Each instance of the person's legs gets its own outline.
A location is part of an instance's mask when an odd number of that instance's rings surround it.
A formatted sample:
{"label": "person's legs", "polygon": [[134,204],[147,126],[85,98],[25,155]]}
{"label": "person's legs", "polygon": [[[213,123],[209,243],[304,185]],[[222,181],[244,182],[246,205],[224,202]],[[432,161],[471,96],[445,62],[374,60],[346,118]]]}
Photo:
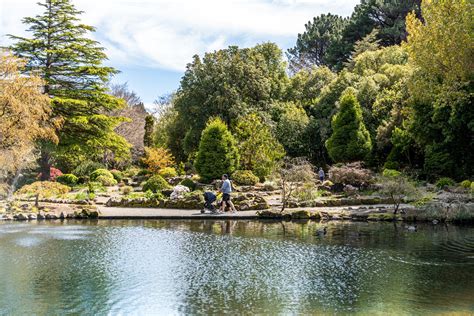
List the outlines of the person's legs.
{"label": "person's legs", "polygon": [[229,194],[226,202],[228,207],[232,208],[231,209],[231,213],[232,212],[234,213],[237,212],[233,203],[231,200],[231,198],[230,194]]}
{"label": "person's legs", "polygon": [[225,209],[227,205],[228,207],[228,202],[230,199],[230,195],[228,194],[223,194],[221,203],[220,212],[225,212]]}

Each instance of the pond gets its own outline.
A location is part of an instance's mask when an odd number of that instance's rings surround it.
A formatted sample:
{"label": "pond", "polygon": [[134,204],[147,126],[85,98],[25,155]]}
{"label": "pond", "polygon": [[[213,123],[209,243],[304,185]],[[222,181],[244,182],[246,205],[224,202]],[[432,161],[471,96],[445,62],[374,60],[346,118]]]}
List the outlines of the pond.
{"label": "pond", "polygon": [[474,313],[474,227],[443,225],[419,225],[416,231],[408,230],[404,224],[382,223],[353,223],[333,222],[324,224],[312,222],[294,223],[287,222],[239,221],[102,220],[98,221],[38,222],[30,223],[0,222],[0,315],[53,314],[83,314],[92,315],[115,314],[273,314],[357,313],[426,314],[456,311],[466,313]]}

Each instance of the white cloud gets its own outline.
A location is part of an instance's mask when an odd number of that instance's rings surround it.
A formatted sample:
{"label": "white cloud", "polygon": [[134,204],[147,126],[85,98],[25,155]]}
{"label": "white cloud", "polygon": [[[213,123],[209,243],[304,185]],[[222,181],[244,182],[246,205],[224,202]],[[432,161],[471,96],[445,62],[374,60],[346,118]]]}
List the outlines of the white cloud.
{"label": "white cloud", "polygon": [[[85,11],[83,18],[84,22],[98,27],[95,36],[106,48],[112,63],[116,66],[125,65],[134,65],[182,71],[193,55],[226,47],[230,45],[250,45],[267,40],[279,43],[288,41],[304,30],[304,24],[315,15],[330,12],[348,16],[358,0],[178,0],[73,0],[78,9]],[[3,35],[8,33],[24,34],[24,27],[20,21],[22,17],[33,15],[41,11],[35,0],[0,0],[0,45],[8,45],[8,39]]]}

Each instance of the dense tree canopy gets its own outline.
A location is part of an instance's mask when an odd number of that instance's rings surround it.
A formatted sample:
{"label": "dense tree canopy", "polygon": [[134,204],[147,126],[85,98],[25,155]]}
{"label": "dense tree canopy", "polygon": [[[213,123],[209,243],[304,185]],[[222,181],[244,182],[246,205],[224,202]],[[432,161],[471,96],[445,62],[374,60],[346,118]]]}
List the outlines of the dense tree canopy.
{"label": "dense tree canopy", "polygon": [[335,70],[341,70],[345,64],[352,56],[356,42],[360,41],[377,28],[377,38],[382,46],[399,45],[406,37],[405,18],[409,12],[415,11],[416,16],[420,16],[420,6],[421,0],[363,0],[355,8],[350,18],[346,19],[331,14],[315,17],[313,21],[306,24],[306,31],[298,36],[296,46],[288,51],[291,64],[297,68],[314,65],[325,65]]}
{"label": "dense tree canopy", "polygon": [[305,32],[298,35],[295,47],[289,49],[287,53],[291,69],[295,71],[313,66],[328,66],[332,65],[328,61],[328,56],[333,45],[341,40],[342,36],[342,32],[346,25],[348,20],[340,16],[329,13],[315,17],[305,25]]}
{"label": "dense tree canopy", "polygon": [[[186,155],[192,154],[197,148],[201,133],[210,117],[219,115],[228,126],[239,117],[255,111],[262,112],[268,111],[272,106],[273,101],[283,97],[288,80],[285,70],[285,65],[282,59],[282,52],[275,44],[267,43],[250,48],[241,49],[234,47],[205,54],[204,58],[194,57],[193,62],[188,65],[176,97],[175,106],[178,113],[177,122],[184,137],[181,143]],[[180,158],[179,152],[174,155]]]}
{"label": "dense tree canopy", "polygon": [[279,159],[283,158],[285,152],[283,147],[274,136],[268,122],[264,122],[262,118],[257,113],[251,113],[240,118],[237,123],[234,129],[240,155],[240,168],[246,170],[251,170],[255,175],[261,179],[267,177],[274,168]]}
{"label": "dense tree canopy", "polygon": [[410,130],[417,144],[424,149],[425,158],[424,163],[424,168],[428,175],[449,175],[457,177],[473,174],[474,148],[474,122],[473,93],[474,55],[473,23],[474,19],[474,8],[471,2],[466,0],[432,0],[423,2],[422,8],[425,23],[412,14],[408,16],[407,21],[409,37],[405,46],[409,52],[410,60],[415,70],[409,84],[411,99],[412,116],[410,122]]}

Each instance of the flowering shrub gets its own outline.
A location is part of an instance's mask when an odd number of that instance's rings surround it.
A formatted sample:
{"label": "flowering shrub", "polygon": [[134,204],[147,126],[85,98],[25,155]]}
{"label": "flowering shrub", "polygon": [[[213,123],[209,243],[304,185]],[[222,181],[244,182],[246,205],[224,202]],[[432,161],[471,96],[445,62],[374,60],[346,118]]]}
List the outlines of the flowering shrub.
{"label": "flowering shrub", "polygon": [[[62,171],[56,168],[52,167],[50,167],[50,174],[49,181],[55,181],[57,177],[63,175]],[[39,173],[37,177],[39,179],[41,179],[42,175],[42,173]]]}

